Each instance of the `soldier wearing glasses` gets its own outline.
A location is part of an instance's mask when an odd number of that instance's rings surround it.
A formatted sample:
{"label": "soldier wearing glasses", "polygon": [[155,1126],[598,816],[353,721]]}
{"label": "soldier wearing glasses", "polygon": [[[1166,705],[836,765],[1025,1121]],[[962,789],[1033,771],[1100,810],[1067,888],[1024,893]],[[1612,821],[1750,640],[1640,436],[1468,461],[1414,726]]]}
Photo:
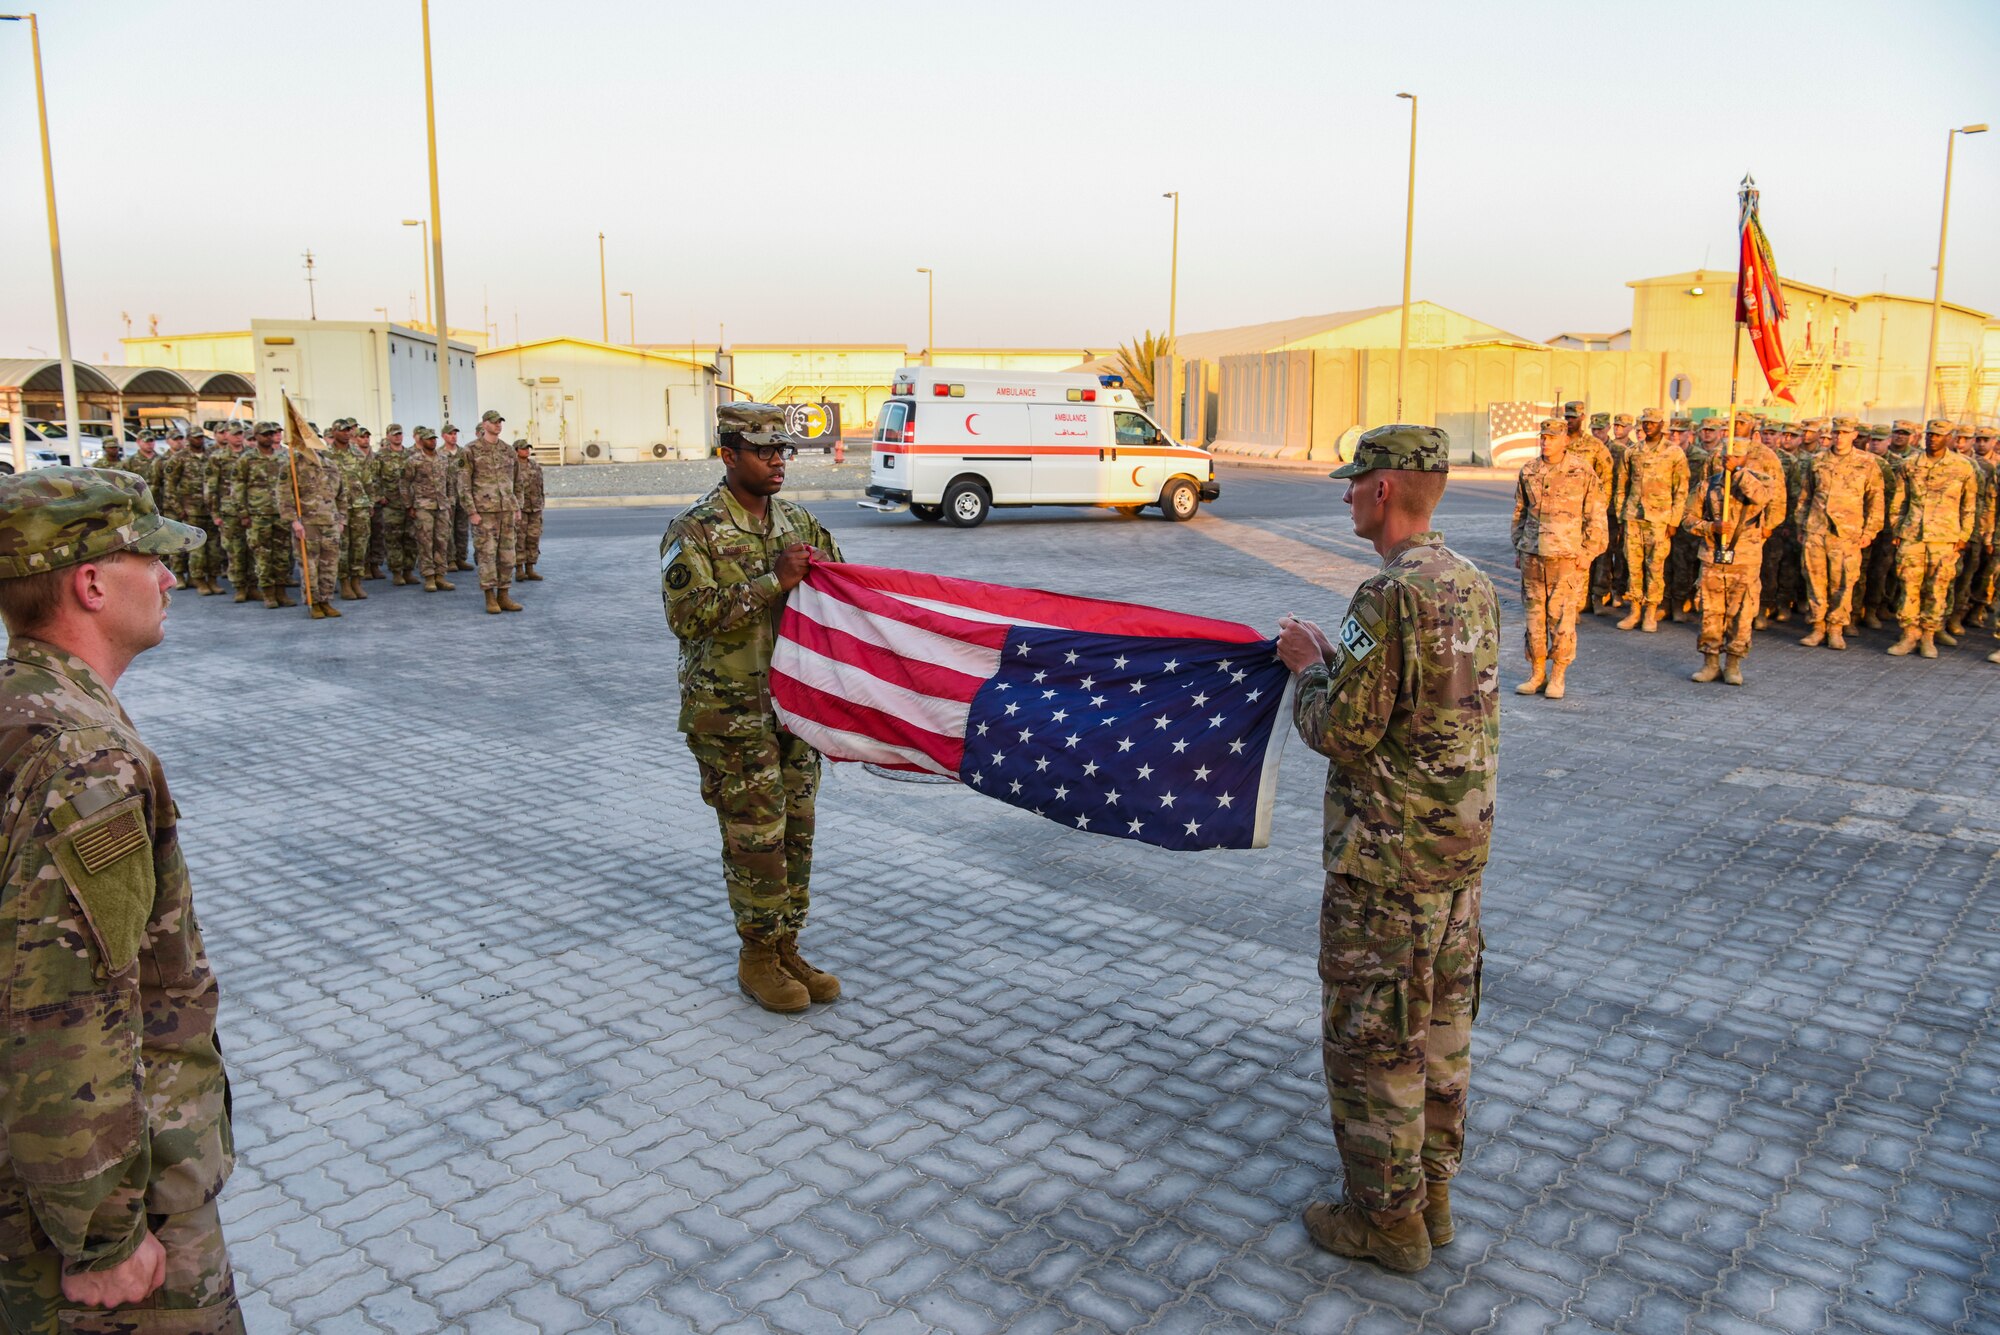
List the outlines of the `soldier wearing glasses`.
{"label": "soldier wearing glasses", "polygon": [[740,938],[739,988],[766,1010],[790,1014],[839,997],[839,980],[805,962],[796,943],[806,918],[820,756],[779,724],[770,699],[769,671],[785,596],[804,579],[810,559],[841,561],[838,545],[813,515],[777,497],[797,448],[785,430],[784,408],[760,403],[728,403],[718,408],[718,437],[726,478],[672,522],[661,542],[661,581],[668,624],[679,642],[680,727],[699,766],[702,799],[718,813],[729,903]]}

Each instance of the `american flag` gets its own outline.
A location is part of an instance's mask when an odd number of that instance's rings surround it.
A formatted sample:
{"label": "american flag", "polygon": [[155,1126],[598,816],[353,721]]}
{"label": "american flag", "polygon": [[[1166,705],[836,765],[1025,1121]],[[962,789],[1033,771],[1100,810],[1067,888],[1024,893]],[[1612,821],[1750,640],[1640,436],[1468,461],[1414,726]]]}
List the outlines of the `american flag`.
{"label": "american flag", "polygon": [[1512,401],[1489,403],[1489,449],[1492,465],[1502,467],[1517,466],[1536,456],[1539,450],[1539,420],[1556,415],[1554,403]]}
{"label": "american flag", "polygon": [[772,698],[782,724],[829,758],[952,776],[973,789],[1076,830],[1181,850],[1266,847],[1280,756],[1288,726],[1291,680],[1271,641],[1245,625],[1140,606],[869,566],[816,562],[786,602],[770,672]]}

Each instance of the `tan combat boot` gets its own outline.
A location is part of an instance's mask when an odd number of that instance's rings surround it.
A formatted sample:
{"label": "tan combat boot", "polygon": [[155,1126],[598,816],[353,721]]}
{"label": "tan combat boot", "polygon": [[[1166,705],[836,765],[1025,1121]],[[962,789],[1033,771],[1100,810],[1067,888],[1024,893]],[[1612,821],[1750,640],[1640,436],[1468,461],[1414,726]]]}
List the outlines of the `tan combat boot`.
{"label": "tan combat boot", "polygon": [[1644,610],[1644,615],[1640,629],[1646,633],[1656,633],[1660,624],[1661,608],[1659,604],[1650,604]]}
{"label": "tan combat boot", "polygon": [[323,619],[326,615],[323,605],[318,603],[311,603],[309,606],[309,614],[311,619]]}
{"label": "tan combat boot", "polygon": [[536,570],[534,564],[528,563],[523,566],[523,571],[521,578],[523,582],[541,582],[544,578]]}
{"label": "tan combat boot", "polygon": [[1900,639],[1886,650],[1890,656],[1905,656],[1912,652],[1918,645],[1920,636],[1919,632],[1913,629],[1905,629]]}
{"label": "tan combat boot", "polygon": [[428,592],[435,592],[439,591],[438,581],[435,577],[427,576],[423,580],[423,591]]}
{"label": "tan combat boot", "polygon": [[2000,649],[1988,655],[1986,661],[2000,665]]}
{"label": "tan combat boot", "polygon": [[1386,1227],[1377,1224],[1358,1206],[1349,1201],[1340,1204],[1316,1203],[1304,1211],[1304,1224],[1311,1241],[1324,1250],[1346,1257],[1373,1260],[1389,1269],[1403,1273],[1416,1273],[1428,1265],[1431,1258],[1431,1245],[1422,1213],[1413,1214]]}
{"label": "tan combat boot", "polygon": [[1933,633],[1934,641],[1953,648],[1958,644],[1957,633],[1948,626]]}
{"label": "tan combat boot", "polygon": [[1703,666],[1691,675],[1690,680],[1699,683],[1707,683],[1715,681],[1721,674],[1719,655],[1714,653],[1706,653]]}
{"label": "tan combat boot", "polygon": [[1563,698],[1565,691],[1565,676],[1567,664],[1558,663],[1553,665],[1549,670],[1547,682],[1543,693],[1545,699],[1554,700]]}
{"label": "tan combat boot", "polygon": [[242,603],[250,600],[254,595],[254,590],[240,585],[235,591],[232,602],[237,603]]}
{"label": "tan combat boot", "polygon": [[266,591],[262,600],[265,607],[269,609],[276,609],[283,606],[277,593]]}
{"label": "tan combat boot", "polygon": [[1839,625],[1830,625],[1827,632],[1827,644],[1829,648],[1836,650],[1845,650],[1847,646],[1843,636],[1843,627]]}
{"label": "tan combat boot", "polygon": [[1812,630],[1800,642],[1803,647],[1817,647],[1827,639],[1827,633],[1824,627],[1815,624]]}
{"label": "tan combat boot", "polygon": [[322,616],[329,618],[340,618],[343,614],[329,601],[317,605]]}
{"label": "tan combat boot", "polygon": [[1436,1247],[1448,1244],[1455,1238],[1455,1226],[1451,1213],[1448,1181],[1426,1180],[1426,1200],[1423,1212],[1423,1218],[1431,1245]]}
{"label": "tan combat boot", "polygon": [[1965,629],[1965,623],[1962,616],[1953,616],[1947,622],[1944,628],[1945,632],[1954,637],[1963,636]]}
{"label": "tan combat boot", "polygon": [[363,580],[359,575],[348,580],[351,591],[350,597],[355,600],[366,600],[369,596],[361,586]]}
{"label": "tan combat boot", "polygon": [[779,960],[776,946],[770,939],[745,935],[739,957],[739,988],[766,1011],[789,1014],[806,1010],[812,1001],[806,985],[784,971]]}
{"label": "tan combat boot", "polygon": [[1725,657],[1720,679],[1725,683],[1734,686],[1741,686],[1745,683],[1741,673],[1742,657],[1731,655]]}
{"label": "tan combat boot", "polygon": [[1863,616],[1862,622],[1868,629],[1875,630],[1883,629],[1884,624],[1880,616],[1871,610]]}
{"label": "tan combat boot", "polygon": [[441,572],[436,578],[436,584],[438,589],[442,591],[455,591],[456,585],[445,579]]}
{"label": "tan combat boot", "polygon": [[512,600],[509,585],[501,585],[498,589],[498,605],[503,612],[517,612],[525,610],[523,606]]}
{"label": "tan combat boot", "polygon": [[1920,635],[1917,652],[1925,659],[1934,659],[1938,657],[1934,633],[1926,632]]}
{"label": "tan combat boot", "polygon": [[502,610],[498,598],[498,588],[489,588],[484,591],[485,597],[485,611],[489,614],[500,614]]}
{"label": "tan combat boot", "polygon": [[837,977],[816,968],[804,960],[798,949],[796,933],[777,936],[775,943],[779,964],[785,973],[805,986],[812,1002],[822,1004],[834,1002],[841,994],[841,986]]}
{"label": "tan combat boot", "polygon": [[1545,660],[1537,659],[1531,663],[1532,670],[1530,677],[1515,687],[1518,695],[1532,695],[1541,690],[1547,678]]}
{"label": "tan combat boot", "polygon": [[1630,630],[1639,625],[1646,611],[1637,600],[1632,600],[1627,615],[1616,623],[1616,628],[1623,630]]}
{"label": "tan combat boot", "polygon": [[277,595],[277,606],[287,608],[299,606],[297,600],[292,598],[281,588]]}

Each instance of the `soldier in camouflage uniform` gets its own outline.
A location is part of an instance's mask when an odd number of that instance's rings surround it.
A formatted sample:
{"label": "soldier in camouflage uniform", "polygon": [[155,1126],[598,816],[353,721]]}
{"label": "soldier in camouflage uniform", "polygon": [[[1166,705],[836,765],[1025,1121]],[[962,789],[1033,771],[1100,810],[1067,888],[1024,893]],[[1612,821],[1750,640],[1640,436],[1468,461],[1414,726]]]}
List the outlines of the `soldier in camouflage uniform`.
{"label": "soldier in camouflage uniform", "polygon": [[470,498],[466,475],[467,457],[458,440],[459,432],[455,425],[447,424],[442,431],[442,454],[446,461],[451,488],[451,526],[450,569],[455,572],[475,570],[475,566],[470,558]]}
{"label": "soldier in camouflage uniform", "polygon": [[1968,620],[1976,610],[1974,591],[1980,572],[1985,562],[1990,536],[1985,520],[1992,485],[1984,459],[1976,449],[1973,432],[1960,426],[1954,431],[1953,446],[1973,467],[1975,487],[1974,516],[1966,545],[1961,551],[1951,593],[1944,631],[1952,637],[1963,637]]}
{"label": "soldier in camouflage uniform", "polygon": [[1576,615],[1587,594],[1588,568],[1608,543],[1604,505],[1596,473],[1587,461],[1571,453],[1562,424],[1550,417],[1540,423],[1540,457],[1528,462],[1518,474],[1511,534],[1521,577],[1529,677],[1517,686],[1517,694],[1530,695],[1542,690],[1550,700],[1564,698],[1566,670],[1576,654]]}
{"label": "soldier in camouflage uniform", "polygon": [[720,825],[728,899],[741,941],[738,986],[764,1009],[790,1014],[839,996],[838,979],[810,965],[799,952],[798,935],[806,921],[820,756],[777,722],[771,703],[768,674],[784,597],[804,578],[810,559],[842,560],[837,543],[813,515],[778,496],[796,446],[785,432],[783,408],[739,401],[718,408],[719,443],[727,476],[710,493],[671,522],[661,542],[662,592],[668,623],[680,646],[680,727],[699,766],[702,799],[715,810]]}
{"label": "soldier in camouflage uniform", "polygon": [[1880,470],[1884,491],[1885,522],[1864,555],[1863,582],[1856,598],[1860,623],[1871,629],[1882,629],[1885,616],[1893,616],[1897,601],[1891,597],[1895,545],[1892,519],[1899,506],[1897,466],[1890,453],[1891,430],[1888,424],[1876,424],[1868,429],[1867,449]]}
{"label": "soldier in camouflage uniform", "polygon": [[[1667,594],[1666,618],[1669,622],[1686,619],[1697,595],[1699,576],[1699,543],[1679,526],[1684,514],[1675,516],[1675,528],[1670,540],[1665,576]],[[1708,451],[1695,437],[1692,419],[1686,416],[1673,417],[1670,432],[1671,443],[1682,450],[1687,466],[1689,491],[1701,483],[1706,471]],[[1711,432],[1704,421],[1702,434],[1719,436],[1720,423]]]}
{"label": "soldier in camouflage uniform", "polygon": [[137,439],[136,453],[120,465],[123,469],[141,477],[153,492],[157,503],[160,490],[160,467],[164,461],[164,456],[158,453],[155,442],[150,434],[140,434]]}
{"label": "soldier in camouflage uniform", "polygon": [[[1602,512],[1599,522],[1608,525],[1608,512],[1615,481],[1615,465],[1611,451],[1598,437],[1586,429],[1585,402],[1569,401],[1563,406],[1568,438],[1568,451],[1589,465],[1598,478],[1597,504]],[[1585,588],[1580,595],[1581,609],[1595,616],[1601,603],[1609,601],[1612,594],[1609,563],[1601,548],[1588,565]]]}
{"label": "soldier in camouflage uniform", "polygon": [[1611,539],[1608,553],[1611,602],[1616,603],[1627,591],[1630,581],[1627,561],[1623,513],[1629,454],[1640,443],[1633,433],[1635,419],[1630,413],[1612,415],[1609,438],[1605,442],[1613,458],[1613,481],[1607,501],[1607,528]]}
{"label": "soldier in camouflage uniform", "polygon": [[[161,466],[158,503],[163,514],[179,522],[199,526],[204,503],[204,461],[199,428],[191,434],[176,426],[169,436],[169,450]],[[206,577],[191,566],[187,553],[177,553],[168,558],[169,567],[183,587],[198,587],[196,581]]]}
{"label": "soldier in camouflage uniform", "polygon": [[1981,507],[1975,527],[1975,547],[1984,551],[1974,578],[1966,625],[1989,629],[1993,624],[1993,610],[2000,584],[2000,434],[1990,427],[1979,427],[1975,444],[1979,461],[1985,468],[1986,488],[1982,494]]}
{"label": "soldier in camouflage uniform", "polygon": [[504,418],[496,409],[483,412],[472,446],[465,452],[466,486],[471,505],[470,520],[474,531],[477,567],[488,614],[524,610],[510,595],[510,586],[516,572],[515,523],[515,450],[502,436]]}
{"label": "soldier in camouflage uniform", "polygon": [[379,463],[372,444],[372,432],[368,427],[356,425],[353,431],[353,446],[363,460],[362,484],[371,498],[369,510],[369,538],[359,564],[360,568],[355,582],[385,578],[383,563],[387,554],[383,531],[383,504],[379,486]]}
{"label": "soldier in camouflage uniform", "polygon": [[1691,491],[1682,528],[1699,541],[1701,569],[1701,613],[1698,645],[1705,663],[1690,679],[1704,684],[1720,678],[1729,685],[1742,686],[1741,665],[1748,652],[1761,597],[1762,545],[1782,520],[1785,507],[1783,474],[1774,452],[1747,439],[1749,419],[1738,418],[1738,433],[1746,437],[1710,461],[1701,483]]}
{"label": "soldier in camouflage uniform", "polygon": [[87,467],[131,471],[130,463],[124,459],[122,443],[114,438],[108,438],[104,442],[98,455],[89,460]]}
{"label": "soldier in camouflage uniform", "polygon": [[1798,533],[1797,514],[1807,480],[1809,459],[1800,449],[1803,437],[1800,427],[1770,421],[1761,432],[1762,445],[1778,460],[1787,495],[1786,517],[1765,545],[1760,583],[1763,603],[1755,629],[1764,629],[1770,622],[1789,622],[1800,596],[1803,573],[1802,541]]}
{"label": "soldier in camouflage uniform", "polygon": [[221,517],[232,482],[241,446],[239,425],[230,419],[216,425],[212,444],[205,455],[203,485],[204,504],[201,523],[207,535],[205,546],[211,550],[214,573],[210,581],[212,593],[223,592],[218,581],[225,577],[233,579],[236,573],[230,564],[229,532]]}
{"label": "soldier in camouflage uniform", "polygon": [[1956,645],[1956,638],[1943,628],[1960,553],[1970,546],[1977,512],[1977,477],[1970,460],[1950,447],[1955,428],[1949,420],[1937,419],[1928,423],[1923,454],[1912,458],[1901,470],[1898,488],[1899,509],[1891,513],[1898,541],[1898,571],[1903,590],[1899,618],[1903,636],[1886,652],[1903,657],[1915,649],[1925,658],[1937,657],[1936,644]]}
{"label": "soldier in camouflage uniform", "polygon": [[360,452],[355,443],[358,424],[354,418],[337,419],[329,429],[327,460],[341,475],[345,494],[337,586],[340,597],[347,600],[364,600],[369,596],[359,587],[367,569],[367,551],[370,538],[374,500],[370,487],[371,463]]}
{"label": "soldier in camouflage uniform", "polygon": [[539,560],[546,492],[542,468],[534,457],[528,440],[516,439],[513,444],[516,455],[516,501],[519,512],[516,537],[517,579],[526,582],[540,582],[543,578],[535,569]]}
{"label": "soldier in camouflage uniform", "polygon": [[1436,428],[1396,425],[1369,430],[1335,478],[1345,478],[1354,531],[1377,549],[1384,568],[1356,589],[1339,635],[1331,640],[1309,621],[1281,621],[1277,653],[1295,675],[1294,723],[1303,742],[1327,758],[1320,953],[1323,1059],[1347,1200],[1310,1205],[1303,1221],[1314,1244],[1343,1256],[1369,1258],[1397,1271],[1419,1271],[1455,1234],[1448,1186],[1461,1164],[1470,1076],[1471,1024],[1478,1008],[1481,957],[1480,892],[1495,805],[1499,734],[1497,597],[1490,581],[1431,529],[1430,518],[1448,470],[1448,438]]}
{"label": "soldier in camouflage uniform", "polygon": [[1619,629],[1629,630],[1637,626],[1649,633],[1657,631],[1661,609],[1667,597],[1666,568],[1672,537],[1684,512],[1689,482],[1685,452],[1664,437],[1662,413],[1649,407],[1641,415],[1642,438],[1627,449],[1622,470],[1622,520],[1626,543],[1627,616],[1617,623]]}
{"label": "soldier in camouflage uniform", "polygon": [[403,443],[403,427],[392,422],[385,430],[383,444],[376,454],[373,484],[379,507],[375,516],[376,538],[372,541],[381,547],[393,586],[414,584],[411,574],[415,563],[410,540],[406,472],[410,456]]}
{"label": "soldier in camouflage uniform", "polygon": [[234,588],[233,602],[241,603],[261,598],[254,558],[249,541],[249,524],[242,479],[242,462],[248,423],[233,419],[217,430],[221,446],[214,453],[220,466],[210,476],[209,493],[221,545],[220,559]]}
{"label": "soldier in camouflage uniform", "polygon": [[245,451],[239,464],[237,486],[246,521],[247,542],[255,564],[255,581],[267,609],[293,607],[298,604],[284,592],[293,557],[292,534],[281,516],[280,494],[289,506],[292,485],[288,452],[279,444],[280,426],[274,421],[259,421],[254,427],[254,447]]}
{"label": "soldier in camouflage uniform", "polygon": [[1803,535],[1803,565],[1808,594],[1807,616],[1813,628],[1800,642],[1808,648],[1824,643],[1837,650],[1846,648],[1842,631],[1851,621],[1851,598],[1862,571],[1863,552],[1883,525],[1886,512],[1880,471],[1874,457],[1853,448],[1860,423],[1852,417],[1839,417],[1832,422],[1833,440],[1829,448],[1807,460],[1807,472],[1800,499],[1798,526]]}
{"label": "soldier in camouflage uniform", "polygon": [[305,551],[302,565],[312,619],[339,618],[342,614],[331,602],[340,586],[339,568],[344,548],[345,524],[349,510],[348,476],[328,450],[314,449],[309,442],[300,442],[291,448],[294,490],[287,488],[279,492],[280,517],[290,528],[294,538],[303,542]]}
{"label": "soldier in camouflage uniform", "polygon": [[404,496],[408,507],[410,540],[423,580],[424,592],[451,591],[456,587],[443,577],[450,566],[452,487],[451,464],[437,448],[437,433],[420,424],[414,431],[417,448],[410,456],[404,470]]}
{"label": "soldier in camouflage uniform", "polygon": [[226,1074],[214,1036],[218,999],[176,833],[177,810],[159,760],[143,743],[112,691],[130,660],[160,641],[171,576],[159,558],[196,549],[202,531],[159,516],[148,491],[127,475],[53,467],[0,480],[0,610],[10,637],[0,687],[0,931],[10,956],[5,1074],[0,1076],[0,1315],[17,1335],[123,1331],[194,1335],[239,1335],[244,1329],[215,1200],[234,1162]]}

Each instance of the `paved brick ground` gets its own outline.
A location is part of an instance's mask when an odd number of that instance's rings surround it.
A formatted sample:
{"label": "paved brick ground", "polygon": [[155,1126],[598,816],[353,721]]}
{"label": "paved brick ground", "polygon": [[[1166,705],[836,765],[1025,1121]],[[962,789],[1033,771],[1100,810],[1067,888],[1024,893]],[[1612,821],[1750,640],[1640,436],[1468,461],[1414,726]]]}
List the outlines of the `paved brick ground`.
{"label": "paved brick ground", "polygon": [[[2000,1326],[2000,1062],[1993,977],[2000,968],[2000,674],[1965,651],[1928,663],[1759,641],[1747,689],[1691,686],[1688,630],[1641,636],[1590,623],[1567,701],[1505,699],[1501,821],[1486,896],[1489,945],[1458,1240],[1415,1280],[1317,1254],[1296,1215],[1338,1184],[1317,1062],[1314,965],[1320,765],[1303,747],[1289,754],[1272,850],[1185,856],[1089,838],[962,792],[839,770],[824,788],[812,954],[843,975],[849,998],[797,1020],[766,1016],[736,995],[711,821],[674,728],[674,664],[653,577],[660,514],[555,514],[526,615],[485,618],[471,584],[438,596],[379,585],[337,625],[182,594],[166,647],[143,660],[123,695],[173,773],[205,923],[224,989],[242,1161],[223,1202],[254,1331],[798,1331],[1992,1330]],[[1219,517],[1178,525],[1100,515],[1006,516],[973,533],[831,513],[854,558],[1164,601],[1268,624],[1285,610],[1331,618],[1370,555],[1346,533],[1327,486],[1237,476]],[[1497,489],[1463,488],[1447,528],[1482,560],[1505,549]]]}

